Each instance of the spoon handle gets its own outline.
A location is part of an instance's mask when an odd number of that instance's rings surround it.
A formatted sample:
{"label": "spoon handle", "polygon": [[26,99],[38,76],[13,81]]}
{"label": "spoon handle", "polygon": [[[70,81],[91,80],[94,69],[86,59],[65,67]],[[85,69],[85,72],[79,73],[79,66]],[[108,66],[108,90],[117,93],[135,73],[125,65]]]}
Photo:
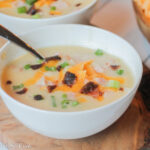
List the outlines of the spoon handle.
{"label": "spoon handle", "polygon": [[1,25],[0,26],[0,36],[1,36],[13,42],[23,48],[24,48],[33,54],[40,59],[44,59],[40,54],[35,51],[37,50],[35,50],[30,46],[27,44],[22,40],[14,34]]}

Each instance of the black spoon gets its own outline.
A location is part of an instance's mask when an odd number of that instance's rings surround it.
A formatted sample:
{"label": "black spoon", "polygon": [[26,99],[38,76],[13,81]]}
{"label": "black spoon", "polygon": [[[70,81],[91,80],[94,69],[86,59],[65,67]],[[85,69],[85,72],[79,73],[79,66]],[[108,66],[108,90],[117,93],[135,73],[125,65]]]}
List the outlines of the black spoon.
{"label": "black spoon", "polygon": [[0,26],[0,36],[1,36],[7,39],[23,48],[30,52],[34,55],[40,59],[44,60],[44,58],[34,49],[29,45],[22,40],[10,31],[1,25]]}

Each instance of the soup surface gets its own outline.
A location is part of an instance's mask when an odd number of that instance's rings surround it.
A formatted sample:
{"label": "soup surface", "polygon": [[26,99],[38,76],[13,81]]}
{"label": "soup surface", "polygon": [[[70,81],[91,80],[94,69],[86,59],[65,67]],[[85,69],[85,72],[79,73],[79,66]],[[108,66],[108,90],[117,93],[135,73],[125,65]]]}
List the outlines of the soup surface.
{"label": "soup surface", "polygon": [[19,17],[27,18],[31,18],[35,19],[52,17],[57,16],[68,14],[81,9],[90,4],[93,0],[0,0],[0,12],[9,15]]}
{"label": "soup surface", "polygon": [[25,104],[38,108],[46,110],[59,111],[79,111],[96,108],[110,103],[118,99],[126,94],[133,86],[134,82],[132,74],[130,70],[126,64],[118,58],[109,54],[104,51],[100,49],[94,50],[88,48],[72,46],[62,46],[58,47],[43,48],[40,51],[41,54],[46,57],[46,62],[41,61],[43,60],[38,60],[30,54],[25,55],[20,57],[13,61],[5,67],[2,76],[2,88],[11,96],[17,100]]}

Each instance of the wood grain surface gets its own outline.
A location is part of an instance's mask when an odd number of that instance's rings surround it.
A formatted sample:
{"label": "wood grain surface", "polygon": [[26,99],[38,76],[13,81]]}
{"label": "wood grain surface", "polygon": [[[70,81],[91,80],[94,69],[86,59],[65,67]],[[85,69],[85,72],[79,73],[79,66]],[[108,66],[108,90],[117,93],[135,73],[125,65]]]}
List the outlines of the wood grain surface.
{"label": "wood grain surface", "polygon": [[[27,128],[23,125],[17,120],[13,117],[4,104],[0,98],[0,141],[4,143],[9,150],[149,150],[150,148],[150,112],[147,111],[143,103],[140,93],[138,92],[135,97],[132,103],[128,109],[122,117],[110,127],[99,133],[90,137],[85,138],[77,140],[58,140],[42,136],[34,132]],[[5,40],[0,40],[0,45],[4,44]]]}
{"label": "wood grain surface", "polygon": [[0,47],[2,47],[6,42],[6,40],[0,37]]}

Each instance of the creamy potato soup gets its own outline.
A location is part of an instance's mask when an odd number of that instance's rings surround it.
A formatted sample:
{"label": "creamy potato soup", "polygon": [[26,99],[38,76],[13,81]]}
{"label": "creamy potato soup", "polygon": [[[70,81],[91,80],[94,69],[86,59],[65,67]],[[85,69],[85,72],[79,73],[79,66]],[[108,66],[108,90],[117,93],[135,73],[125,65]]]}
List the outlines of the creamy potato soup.
{"label": "creamy potato soup", "polygon": [[81,9],[85,7],[90,4],[93,0],[0,0],[0,13],[2,13],[13,16],[27,18],[31,18],[35,19],[52,17],[57,16],[68,14]]}
{"label": "creamy potato soup", "polygon": [[16,59],[6,66],[2,74],[2,87],[10,96],[23,103],[34,107],[46,110],[59,111],[79,111],[91,109],[103,106],[117,100],[126,94],[133,86],[134,82],[132,74],[128,66],[122,61],[118,58],[109,54],[105,53],[102,49],[93,50],[88,48],[71,46],[62,46],[58,47],[43,48],[40,51],[41,54],[46,57],[45,61],[39,60],[30,54],[29,53]]}

